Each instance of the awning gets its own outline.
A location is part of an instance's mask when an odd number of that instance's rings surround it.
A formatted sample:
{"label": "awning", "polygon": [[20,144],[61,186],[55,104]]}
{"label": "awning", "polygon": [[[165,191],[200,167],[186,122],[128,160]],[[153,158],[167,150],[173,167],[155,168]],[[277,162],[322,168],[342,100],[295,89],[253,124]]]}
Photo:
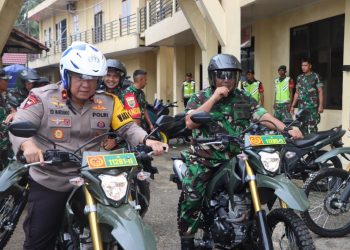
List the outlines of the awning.
{"label": "awning", "polygon": [[2,53],[17,53],[34,54],[38,54],[42,53],[43,50],[48,51],[50,49],[35,39],[18,30],[13,28],[7,41]]}

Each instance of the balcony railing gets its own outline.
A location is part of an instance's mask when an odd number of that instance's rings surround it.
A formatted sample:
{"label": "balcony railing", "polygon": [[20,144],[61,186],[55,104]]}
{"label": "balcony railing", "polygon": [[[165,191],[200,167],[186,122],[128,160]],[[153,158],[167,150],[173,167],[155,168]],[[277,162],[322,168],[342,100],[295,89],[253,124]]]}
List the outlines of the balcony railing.
{"label": "balcony railing", "polygon": [[140,8],[139,12],[140,28],[140,33],[144,32],[146,30],[147,24],[147,8],[145,7],[141,8]]}
{"label": "balcony railing", "polygon": [[173,0],[154,0],[150,2],[149,6],[150,20],[149,19],[150,26],[151,26],[163,20],[168,17],[171,17],[173,13]]}
{"label": "balcony railing", "polygon": [[[128,35],[142,33],[149,27],[173,15],[173,13],[180,10],[178,0],[151,0],[147,9],[147,6],[142,8],[136,13],[105,24],[104,25],[92,28],[79,33],[73,34],[55,41],[53,40],[45,41],[45,45],[51,50],[48,52],[44,52],[37,58],[44,57],[63,52],[65,49],[75,41],[82,41],[93,44],[97,44],[111,39]],[[36,57],[32,57],[31,61],[36,60]]]}

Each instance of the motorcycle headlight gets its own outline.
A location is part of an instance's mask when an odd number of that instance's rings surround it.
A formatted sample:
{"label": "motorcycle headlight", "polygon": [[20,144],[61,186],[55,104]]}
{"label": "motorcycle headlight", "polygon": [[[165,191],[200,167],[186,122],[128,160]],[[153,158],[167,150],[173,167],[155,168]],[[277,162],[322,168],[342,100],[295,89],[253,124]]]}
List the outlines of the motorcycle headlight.
{"label": "motorcycle headlight", "polygon": [[126,194],[128,183],[124,173],[117,176],[107,175],[101,174],[98,176],[101,181],[101,186],[104,192],[108,198],[117,201],[121,200]]}
{"label": "motorcycle headlight", "polygon": [[261,160],[265,169],[270,172],[275,172],[279,169],[280,159],[278,152],[270,153],[261,151],[261,152],[257,153],[261,156]]}

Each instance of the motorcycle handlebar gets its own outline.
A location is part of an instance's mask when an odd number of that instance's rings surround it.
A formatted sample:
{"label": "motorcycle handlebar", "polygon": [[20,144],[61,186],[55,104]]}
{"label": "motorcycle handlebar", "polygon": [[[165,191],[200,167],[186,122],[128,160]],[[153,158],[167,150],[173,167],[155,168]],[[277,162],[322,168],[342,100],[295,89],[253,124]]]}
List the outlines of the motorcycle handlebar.
{"label": "motorcycle handlebar", "polygon": [[219,140],[216,138],[196,138],[198,139],[194,139],[193,138],[194,142],[199,143],[206,143],[213,142]]}
{"label": "motorcycle handlebar", "polygon": [[[34,163],[24,164],[24,168],[25,166],[26,168],[32,166],[40,166],[41,164],[41,162],[32,162]],[[44,161],[45,164],[51,164],[54,162],[51,160],[49,161]]]}

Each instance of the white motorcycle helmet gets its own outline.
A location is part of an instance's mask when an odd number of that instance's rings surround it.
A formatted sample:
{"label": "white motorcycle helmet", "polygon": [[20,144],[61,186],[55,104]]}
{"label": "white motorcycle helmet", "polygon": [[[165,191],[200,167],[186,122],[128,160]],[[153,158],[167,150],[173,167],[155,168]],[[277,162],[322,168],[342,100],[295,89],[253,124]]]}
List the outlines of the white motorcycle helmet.
{"label": "white motorcycle helmet", "polygon": [[63,85],[66,90],[70,90],[70,78],[69,73],[72,72],[80,74],[81,78],[86,79],[90,79],[101,78],[107,74],[107,69],[105,56],[94,46],[84,42],[76,41],[71,44],[63,53],[60,62],[60,73]]}

